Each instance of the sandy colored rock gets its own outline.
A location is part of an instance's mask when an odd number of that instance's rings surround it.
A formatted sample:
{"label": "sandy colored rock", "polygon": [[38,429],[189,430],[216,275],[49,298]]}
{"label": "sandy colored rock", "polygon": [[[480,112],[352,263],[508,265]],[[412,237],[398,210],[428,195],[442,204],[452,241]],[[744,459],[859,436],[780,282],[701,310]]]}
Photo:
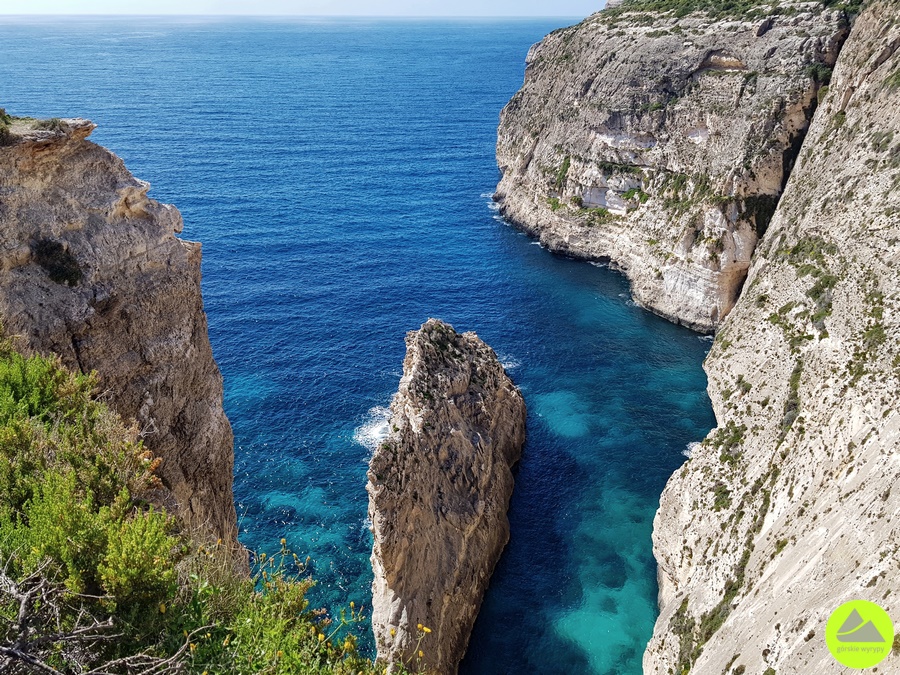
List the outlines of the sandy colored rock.
{"label": "sandy colored rock", "polygon": [[684,16],[627,12],[627,6],[597,13],[576,26],[555,31],[529,51],[524,85],[501,113],[496,156],[503,175],[495,195],[504,216],[557,252],[585,259],[610,260],[630,278],[634,300],[656,313],[699,330],[714,330],[733,307],[743,285],[757,241],[764,234],[814,110],[818,91],[846,35],[842,12],[825,10],[818,2],[780,2],[782,9],[795,9],[795,14],[712,20],[704,14]]}
{"label": "sandy colored rock", "polygon": [[[752,674],[805,675],[849,672],[831,657],[824,640],[827,618],[845,600],[864,599],[879,603],[895,620],[900,614],[900,412],[900,275],[900,4],[877,0],[870,2],[853,27],[770,228],[757,251],[740,301],[721,328],[706,364],[718,427],[667,484],[654,525],[654,550],[660,567],[661,613],[644,659],[644,673],[662,675],[690,670],[691,675]],[[877,668],[880,673],[900,673],[900,656],[893,654]]]}
{"label": "sandy colored rock", "polygon": [[[368,474],[369,514],[373,529],[373,626],[380,661],[391,665],[402,662],[429,673],[455,674],[467,647],[469,636],[492,573],[509,536],[507,511],[514,484],[511,468],[518,461],[525,439],[525,406],[522,396],[506,374],[494,352],[473,333],[457,334],[450,325],[433,319],[406,336],[407,350],[400,387],[391,404],[391,432],[372,457]],[[420,640],[419,624],[432,630]]]}
{"label": "sandy colored rock", "polygon": [[12,136],[0,149],[0,316],[7,334],[18,336],[18,345],[35,352],[59,354],[66,366],[85,372],[97,370],[106,401],[125,418],[137,419],[145,444],[163,460],[159,473],[169,489],[177,515],[200,535],[236,542],[237,530],[232,490],[233,454],[231,430],[222,408],[222,379],[211,352],[200,288],[201,245],[176,238],[183,220],[175,207],[159,203],[146,196],[150,185],[134,178],[116,155],[86,139],[95,126],[87,120],[72,119],[40,124],[23,119],[11,123]]}

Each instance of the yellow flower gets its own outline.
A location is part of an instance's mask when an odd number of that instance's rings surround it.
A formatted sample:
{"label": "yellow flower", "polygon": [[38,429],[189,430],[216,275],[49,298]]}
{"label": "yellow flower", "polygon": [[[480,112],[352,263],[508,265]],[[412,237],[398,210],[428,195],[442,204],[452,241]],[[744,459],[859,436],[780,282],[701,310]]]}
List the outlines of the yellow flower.
{"label": "yellow flower", "polygon": [[231,638],[231,636],[229,635],[224,639],[222,645],[223,647],[227,647],[230,642]]}
{"label": "yellow flower", "polygon": [[260,561],[265,561],[267,556],[266,553],[261,553],[259,557],[260,559]]}
{"label": "yellow flower", "polygon": [[276,653],[276,658],[280,658],[283,656],[283,652],[280,650],[279,649]]}
{"label": "yellow flower", "polygon": [[159,604],[159,611],[161,614],[165,614],[166,610],[166,606],[164,602]]}
{"label": "yellow flower", "polygon": [[421,658],[425,655],[424,654],[422,650],[419,650],[418,654],[419,658]]}
{"label": "yellow flower", "polygon": [[390,634],[391,636],[395,636],[396,634],[396,629],[392,628],[390,630]]}
{"label": "yellow flower", "polygon": [[432,632],[430,628],[426,627],[424,627],[424,625],[422,630],[427,634]]}
{"label": "yellow flower", "polygon": [[349,604],[350,604],[350,608],[353,609],[355,608],[355,604],[352,600]]}
{"label": "yellow flower", "polygon": [[417,626],[418,630],[422,630],[423,628],[423,626],[420,622]]}
{"label": "yellow flower", "polygon": [[323,642],[325,639],[325,635],[321,633],[319,633],[318,638],[319,642]]}
{"label": "yellow flower", "polygon": [[190,651],[193,652],[196,650],[196,644],[192,643],[190,643]]}

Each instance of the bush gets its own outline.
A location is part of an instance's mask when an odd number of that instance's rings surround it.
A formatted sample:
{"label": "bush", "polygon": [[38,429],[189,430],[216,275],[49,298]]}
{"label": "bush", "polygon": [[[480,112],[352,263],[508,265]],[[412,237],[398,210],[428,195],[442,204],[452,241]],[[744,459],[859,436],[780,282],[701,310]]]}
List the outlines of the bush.
{"label": "bush", "polygon": [[58,131],[63,128],[62,121],[58,118],[53,118],[45,120],[41,120],[35,123],[34,126],[35,129],[43,130]]}
{"label": "bush", "polygon": [[143,448],[134,429],[92,396],[97,378],[67,372],[55,358],[23,357],[5,340],[0,340],[0,647],[17,649],[0,657],[0,671],[13,675],[36,672],[84,672],[96,668],[108,673],[153,672],[162,675],[175,672],[284,673],[374,673],[374,665],[357,653],[354,637],[345,629],[364,617],[353,607],[337,621],[309,608],[305,595],[314,582],[300,578],[304,565],[283,545],[275,560],[262,555],[251,579],[237,575],[233,550],[220,542],[212,546],[192,544],[190,532],[179,531],[175,519],[147,503],[162,486],[154,472],[160,462]]}

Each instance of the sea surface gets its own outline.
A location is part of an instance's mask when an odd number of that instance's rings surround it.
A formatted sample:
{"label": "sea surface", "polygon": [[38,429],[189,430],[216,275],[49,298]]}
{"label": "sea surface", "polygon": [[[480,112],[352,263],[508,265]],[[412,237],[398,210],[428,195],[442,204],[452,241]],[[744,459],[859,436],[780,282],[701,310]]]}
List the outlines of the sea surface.
{"label": "sea surface", "polygon": [[[92,138],[119,154],[137,176],[153,183],[152,197],[177,204],[185,217],[184,237],[204,242],[203,287],[213,349],[224,375],[227,409],[236,439],[235,489],[243,542],[253,550],[275,551],[282,536],[309,564],[318,582],[312,601],[335,612],[340,606],[369,604],[371,536],[367,524],[366,467],[371,447],[386,430],[385,411],[400,378],[405,334],[433,315],[477,333],[497,351],[529,404],[528,435],[510,511],[512,540],[497,568],[461,671],[464,675],[506,673],[636,675],[655,619],[657,585],[649,535],[665,479],[683,462],[687,443],[701,439],[714,423],[701,364],[710,343],[632,305],[625,280],[609,269],[552,255],[497,218],[489,196],[499,179],[493,150],[499,110],[521,84],[528,46],[571,20],[239,20],[131,19],[0,20],[0,105],[18,115],[89,117],[99,125]],[[371,651],[370,626],[360,625],[364,648]]]}

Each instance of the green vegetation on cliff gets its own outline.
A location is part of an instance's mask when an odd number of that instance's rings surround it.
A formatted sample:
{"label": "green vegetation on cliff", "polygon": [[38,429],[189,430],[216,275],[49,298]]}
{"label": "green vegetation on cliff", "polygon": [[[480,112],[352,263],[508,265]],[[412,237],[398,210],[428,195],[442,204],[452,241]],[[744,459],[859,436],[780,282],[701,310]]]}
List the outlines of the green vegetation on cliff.
{"label": "green vegetation on cliff", "polygon": [[[750,20],[767,16],[796,14],[802,11],[809,11],[816,8],[807,3],[802,6],[770,0],[624,0],[622,5],[606,10],[604,15],[614,18],[628,12],[667,13],[676,18],[684,17],[697,12],[703,13],[714,19],[724,19],[733,18]],[[836,9],[845,11],[852,15],[858,14],[865,0],[819,0],[819,9]]]}
{"label": "green vegetation on cliff", "polygon": [[215,673],[373,673],[375,666],[360,656],[346,626],[363,618],[351,603],[348,616],[335,621],[310,608],[304,595],[314,582],[301,577],[304,565],[284,547],[274,556],[259,555],[252,578],[235,572],[235,558],[222,543],[197,543],[163,510],[153,504],[165,499],[166,491],[154,473],[160,462],[142,447],[139,432],[95,398],[96,378],[67,372],[55,359],[21,356],[6,339],[0,342],[0,670],[4,673]]}

